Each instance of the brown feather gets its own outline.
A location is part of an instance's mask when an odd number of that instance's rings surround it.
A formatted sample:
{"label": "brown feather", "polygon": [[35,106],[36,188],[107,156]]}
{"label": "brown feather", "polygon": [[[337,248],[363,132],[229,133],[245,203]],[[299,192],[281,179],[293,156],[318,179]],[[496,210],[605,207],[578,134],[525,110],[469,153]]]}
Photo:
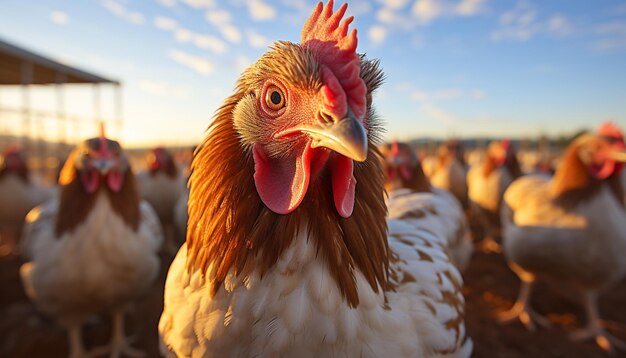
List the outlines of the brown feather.
{"label": "brown feather", "polygon": [[102,185],[101,189],[92,194],[87,193],[80,182],[78,174],[74,164],[78,152],[75,150],[70,154],[61,172],[59,180],[60,190],[59,207],[55,227],[55,233],[58,238],[65,232],[70,232],[86,219],[93,208],[100,190],[104,190],[109,200],[114,211],[135,231],[138,229],[140,218],[139,204],[140,200],[134,176],[129,167],[124,176],[124,181],[120,192],[112,192],[106,185]]}
{"label": "brown feather", "polygon": [[[270,211],[262,202],[253,183],[254,164],[249,152],[244,150],[233,124],[233,110],[241,98],[248,94],[247,77],[240,81],[237,93],[229,98],[216,114],[208,135],[194,155],[190,180],[189,221],[187,238],[188,252],[188,270],[199,270],[208,276],[211,283],[211,293],[216,295],[230,271],[238,276],[249,274],[254,267],[263,275],[275,265],[282,253],[290,246],[298,231],[307,229],[320,257],[326,262],[333,277],[350,306],[357,307],[359,300],[354,274],[355,269],[359,269],[376,292],[388,289],[389,252],[387,240],[386,209],[384,202],[384,176],[382,168],[382,157],[376,146],[378,122],[372,109],[368,109],[369,146],[368,159],[363,163],[355,163],[354,174],[357,181],[354,212],[350,218],[341,218],[335,209],[330,174],[323,169],[316,178],[312,178],[305,199],[292,214],[282,215]],[[367,87],[372,90],[381,83],[380,79],[368,72]],[[375,63],[368,68],[378,70]]]}
{"label": "brown feather", "polygon": [[585,165],[580,158],[578,154],[579,146],[575,145],[570,145],[564,154],[560,166],[556,171],[551,183],[550,192],[554,198],[558,198],[566,193],[579,191],[590,185],[591,179],[587,169]]}

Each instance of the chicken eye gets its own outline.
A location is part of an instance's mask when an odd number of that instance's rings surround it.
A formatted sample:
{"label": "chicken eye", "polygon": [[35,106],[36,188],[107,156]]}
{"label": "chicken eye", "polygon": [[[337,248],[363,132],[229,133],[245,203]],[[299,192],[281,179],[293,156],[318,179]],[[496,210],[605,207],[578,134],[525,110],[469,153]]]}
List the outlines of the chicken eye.
{"label": "chicken eye", "polygon": [[275,111],[279,110],[285,106],[285,99],[281,89],[276,86],[272,85],[267,88],[265,101],[268,108]]}

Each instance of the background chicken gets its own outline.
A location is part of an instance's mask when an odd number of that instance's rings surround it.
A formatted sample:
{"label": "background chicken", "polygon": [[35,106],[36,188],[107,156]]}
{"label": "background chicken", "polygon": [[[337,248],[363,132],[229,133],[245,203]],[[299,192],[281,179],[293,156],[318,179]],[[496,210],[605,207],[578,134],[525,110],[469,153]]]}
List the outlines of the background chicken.
{"label": "background chicken", "polygon": [[620,281],[626,274],[626,231],[624,191],[619,178],[622,164],[617,161],[626,161],[625,145],[620,131],[608,123],[602,127],[598,134],[585,134],[579,137],[567,148],[560,166],[552,179],[544,176],[525,176],[515,181],[505,193],[503,211],[504,230],[503,235],[504,251],[510,266],[522,282],[518,300],[510,311],[501,314],[501,320],[508,321],[519,318],[527,327],[534,328],[533,321],[545,324],[545,319],[534,313],[528,302],[535,279],[547,279],[570,288],[570,293],[581,292],[588,320],[587,327],[572,334],[573,339],[595,338],[598,345],[602,348],[611,350],[613,346],[626,347],[623,343],[614,338],[605,331],[599,318],[597,300],[599,293]]}
{"label": "background chicken", "polygon": [[303,356],[469,356],[472,344],[465,334],[460,275],[447,256],[440,240],[429,233],[415,233],[412,226],[401,220],[386,221],[382,159],[375,145],[381,129],[371,107],[371,94],[383,80],[377,63],[356,55],[356,31],[347,32],[351,17],[341,22],[346,4],[333,13],[333,1],[318,5],[302,30],[302,44],[278,42],[241,76],[236,91],[217,112],[203,146],[194,157],[189,205],[189,226],[186,245],[182,247],[169,270],[166,286],[164,310],[159,325],[163,353],[181,356]]}
{"label": "background chicken", "polygon": [[495,238],[500,236],[500,218],[499,213],[503,195],[512,181],[519,177],[522,173],[513,148],[508,140],[490,142],[481,164],[471,167],[467,175],[468,195],[472,216],[481,227],[483,232],[483,241],[481,245],[481,249],[488,252],[500,252],[500,247]]}
{"label": "background chicken", "polygon": [[449,140],[441,145],[438,149],[436,157],[432,158],[428,164],[429,168],[424,170],[426,174],[429,178],[431,183],[434,187],[446,190],[452,193],[462,205],[464,209],[468,207],[467,178],[467,171],[463,156],[463,151],[460,144],[457,140]]}
{"label": "background chicken", "polygon": [[442,239],[445,244],[448,255],[457,268],[464,270],[467,266],[473,250],[471,235],[468,223],[461,205],[455,197],[447,191],[432,187],[424,173],[416,156],[409,146],[403,143],[395,143],[382,146],[381,150],[385,158],[387,178],[385,186],[389,194],[387,205],[390,218],[404,220],[413,225],[416,232],[427,231]]}
{"label": "background chicken", "polygon": [[155,210],[162,224],[165,237],[164,250],[169,253],[175,254],[180,246],[176,239],[174,224],[174,213],[175,207],[184,189],[184,180],[174,161],[172,154],[166,149],[162,147],[156,147],[149,152],[147,156],[147,162],[148,170],[138,173],[137,178],[142,199],[147,201]]}
{"label": "background chicken", "polygon": [[49,199],[54,195],[55,189],[41,187],[31,182],[25,157],[21,150],[14,146],[6,148],[0,160],[0,255],[15,251],[17,240],[20,236],[25,217],[29,210]]}
{"label": "background chicken", "polygon": [[69,330],[70,357],[81,357],[85,355],[81,337],[81,326],[87,316],[100,312],[111,312],[113,316],[113,335],[110,349],[114,357],[122,353],[133,355],[138,352],[130,348],[125,338],[123,314],[127,305],[147,291],[158,273],[159,263],[157,252],[162,241],[162,234],[158,219],[149,204],[140,201],[134,177],[125,154],[118,143],[103,137],[85,140],[75,148],[67,160],[60,177],[60,192],[58,200],[53,200],[32,210],[28,215],[22,241],[23,249],[29,261],[21,267],[20,273],[27,294],[40,310],[56,319]]}

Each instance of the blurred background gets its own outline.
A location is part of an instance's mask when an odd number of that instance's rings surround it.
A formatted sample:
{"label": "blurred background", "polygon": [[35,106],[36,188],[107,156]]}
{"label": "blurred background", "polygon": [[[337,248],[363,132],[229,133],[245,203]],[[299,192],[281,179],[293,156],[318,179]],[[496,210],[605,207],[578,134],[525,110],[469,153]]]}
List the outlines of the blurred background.
{"label": "blurred background", "polygon": [[[61,165],[76,142],[99,134],[99,125],[104,122],[108,138],[118,140],[129,155],[134,172],[162,169],[170,164],[156,164],[165,147],[176,163],[177,207],[186,215],[187,192],[185,187],[192,150],[202,139],[214,113],[234,89],[238,76],[277,40],[300,42],[300,28],[315,4],[315,0],[40,0],[36,1],[0,0],[0,153],[6,158],[20,152],[29,167],[28,193],[52,192]],[[626,126],[626,1],[541,0],[350,0],[347,13],[354,16],[359,38],[358,51],[380,60],[387,79],[373,99],[378,113],[386,123],[385,141],[405,141],[417,154],[433,184],[438,161],[458,155],[464,178],[468,168],[480,166],[486,157],[490,143],[503,139],[521,165],[521,173],[551,174],[557,168],[565,147],[582,131],[595,129],[607,120],[623,130]],[[572,343],[564,333],[585,324],[585,312],[571,294],[554,294],[544,282],[538,285],[532,304],[558,328],[529,332],[520,324],[500,326],[492,316],[512,306],[518,291],[518,279],[508,268],[503,254],[477,251],[464,275],[468,331],[475,343],[474,357],[608,357],[594,342]],[[0,244],[0,354],[9,357],[67,357],[66,331],[36,310],[25,296],[18,272],[23,259]],[[136,344],[149,357],[158,356],[157,324],[163,305],[163,285],[172,254],[185,239],[184,231],[170,228],[169,237],[178,239],[160,255],[163,263],[157,283],[138,305],[128,324]],[[599,300],[604,323],[620,340],[626,338],[626,286],[623,280]],[[85,324],[85,345],[94,346],[107,342],[111,321],[99,318]],[[470,218],[474,238],[484,238],[487,231]],[[13,213],[15,204],[0,193],[0,200]],[[171,227],[173,218],[160,219]]]}
{"label": "blurred background", "polygon": [[[76,141],[97,134],[97,122],[106,121],[108,135],[119,140],[127,148],[146,148],[158,145],[185,149],[200,142],[215,110],[231,92],[241,71],[255,60],[275,40],[299,41],[300,27],[316,1],[300,0],[161,0],[147,1],[113,0],[70,1],[48,0],[33,2],[2,0],[0,6],[0,149],[17,143],[25,148],[34,167],[53,167]],[[348,13],[354,15],[359,35],[359,51],[380,59],[387,79],[375,98],[378,111],[387,124],[387,138],[426,144],[453,137],[479,144],[503,136],[533,144],[560,140],[564,142],[579,130],[595,128],[601,121],[612,120],[623,128],[626,123],[626,2],[620,1],[591,2],[587,1],[389,0],[350,0]]]}

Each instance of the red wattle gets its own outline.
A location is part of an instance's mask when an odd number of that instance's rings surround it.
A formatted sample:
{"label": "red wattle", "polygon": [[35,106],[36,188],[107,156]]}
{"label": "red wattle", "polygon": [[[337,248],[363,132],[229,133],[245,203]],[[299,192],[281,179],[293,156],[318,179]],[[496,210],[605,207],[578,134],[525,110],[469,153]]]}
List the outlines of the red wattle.
{"label": "red wattle", "polygon": [[313,149],[307,144],[302,153],[298,155],[279,158],[272,158],[267,155],[261,145],[255,144],[253,147],[253,157],[255,164],[254,180],[257,191],[264,204],[272,211],[279,214],[288,214],[297,208],[304,198],[307,190],[310,178],[310,168],[311,156]]}
{"label": "red wattle", "polygon": [[89,171],[82,173],[80,177],[84,188],[87,192],[91,194],[95,192],[98,188],[100,183],[100,176],[98,172],[92,171]]}
{"label": "red wattle", "polygon": [[603,180],[607,178],[613,174],[616,170],[616,162],[612,160],[608,160],[601,166],[593,166],[590,168],[590,172],[596,179]]}
{"label": "red wattle", "polygon": [[123,183],[123,174],[118,171],[113,171],[109,172],[106,179],[107,179],[107,184],[110,189],[114,192],[118,192],[121,190]]}
{"label": "red wattle", "polygon": [[330,164],[331,168],[332,183],[335,206],[340,216],[347,218],[351,216],[354,208],[355,194],[356,180],[353,174],[353,161],[345,156],[337,154]]}

